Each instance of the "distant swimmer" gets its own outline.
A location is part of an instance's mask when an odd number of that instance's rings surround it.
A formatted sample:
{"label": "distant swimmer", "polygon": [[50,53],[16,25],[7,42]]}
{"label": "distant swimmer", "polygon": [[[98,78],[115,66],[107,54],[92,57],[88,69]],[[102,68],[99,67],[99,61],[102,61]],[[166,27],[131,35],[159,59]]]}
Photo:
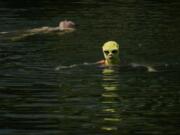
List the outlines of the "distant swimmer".
{"label": "distant swimmer", "polygon": [[73,21],[63,20],[65,21],[60,21],[59,26],[57,27],[50,27],[46,26],[38,28],[33,28],[35,29],[26,30],[29,32],[36,32],[34,33],[38,32],[36,33],[42,32],[43,33],[56,32],[61,31],[59,32],[66,31],[74,31],[75,29],[75,23]]}
{"label": "distant swimmer", "polygon": [[139,68],[143,68],[147,69],[148,72],[155,72],[156,70],[152,67],[146,64],[128,63],[130,64],[128,64],[126,63],[121,61],[119,57],[119,44],[115,41],[109,41],[103,44],[105,45],[102,46],[102,50],[104,55],[104,60],[98,61],[97,64],[100,64],[102,66],[115,66],[126,67]]}
{"label": "distant swimmer", "polygon": [[11,38],[13,40],[17,40],[25,38],[31,36],[39,34],[55,33],[58,33],[56,34],[61,35],[75,31],[76,24],[72,21],[68,20],[62,20],[64,21],[60,21],[59,26],[55,27],[44,26],[42,27],[36,28],[25,30],[21,31],[23,30],[12,32],[0,32],[0,34],[7,34],[12,33],[10,34],[14,33],[16,35]]}

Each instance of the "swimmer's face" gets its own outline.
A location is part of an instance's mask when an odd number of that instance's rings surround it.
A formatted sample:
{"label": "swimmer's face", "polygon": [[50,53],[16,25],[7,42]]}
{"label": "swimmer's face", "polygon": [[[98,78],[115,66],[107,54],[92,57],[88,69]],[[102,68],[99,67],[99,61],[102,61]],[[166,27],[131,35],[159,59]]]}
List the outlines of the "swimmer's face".
{"label": "swimmer's face", "polygon": [[75,27],[75,23],[71,21],[63,20],[65,21],[61,21],[59,25],[59,29],[61,30],[74,29]]}
{"label": "swimmer's face", "polygon": [[102,48],[103,49],[103,53],[106,61],[109,63],[114,64],[112,63],[117,63],[119,60],[119,45],[114,41],[109,41],[105,43]]}

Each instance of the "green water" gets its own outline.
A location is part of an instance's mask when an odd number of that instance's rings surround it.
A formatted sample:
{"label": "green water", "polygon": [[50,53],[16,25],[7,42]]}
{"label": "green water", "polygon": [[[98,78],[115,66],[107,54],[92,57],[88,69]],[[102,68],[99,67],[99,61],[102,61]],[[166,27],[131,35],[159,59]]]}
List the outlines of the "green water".
{"label": "green water", "polygon": [[[0,34],[0,135],[176,135],[180,134],[179,124],[180,106],[179,63],[180,58],[179,37],[179,8],[180,2],[158,0],[160,1],[138,1],[134,0],[106,1],[93,1],[83,0],[68,2],[70,1],[54,1],[42,0],[35,2],[25,1],[12,1],[8,0],[4,2],[0,2],[0,32],[9,32],[9,34]],[[102,44],[109,40],[116,40],[120,45],[120,58],[128,62],[147,64],[156,67],[157,72],[149,72],[139,69],[125,68],[104,68],[90,63],[103,59],[103,55],[101,51]],[[52,34],[39,34],[13,41],[12,38],[18,36],[22,31],[43,26],[49,26],[56,27],[60,20],[68,19],[77,23],[77,30],[73,32],[62,35]]]}

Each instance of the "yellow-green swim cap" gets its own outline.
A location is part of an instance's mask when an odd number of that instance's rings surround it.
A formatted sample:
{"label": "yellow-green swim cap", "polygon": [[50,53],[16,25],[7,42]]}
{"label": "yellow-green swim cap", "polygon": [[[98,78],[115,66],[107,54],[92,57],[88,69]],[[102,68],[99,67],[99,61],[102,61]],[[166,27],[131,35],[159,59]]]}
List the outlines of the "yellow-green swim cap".
{"label": "yellow-green swim cap", "polygon": [[113,41],[109,41],[105,43],[104,44],[102,48],[103,48],[103,52],[105,50],[113,50],[114,49],[119,50],[119,44],[117,42]]}

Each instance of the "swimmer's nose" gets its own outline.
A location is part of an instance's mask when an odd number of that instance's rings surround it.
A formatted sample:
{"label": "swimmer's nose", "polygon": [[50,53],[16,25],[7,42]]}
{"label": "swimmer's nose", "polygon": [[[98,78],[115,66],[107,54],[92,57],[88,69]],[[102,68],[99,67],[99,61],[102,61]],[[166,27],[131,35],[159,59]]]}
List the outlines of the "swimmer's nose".
{"label": "swimmer's nose", "polygon": [[113,54],[111,52],[108,56],[110,57],[108,58],[112,58],[113,56]]}

